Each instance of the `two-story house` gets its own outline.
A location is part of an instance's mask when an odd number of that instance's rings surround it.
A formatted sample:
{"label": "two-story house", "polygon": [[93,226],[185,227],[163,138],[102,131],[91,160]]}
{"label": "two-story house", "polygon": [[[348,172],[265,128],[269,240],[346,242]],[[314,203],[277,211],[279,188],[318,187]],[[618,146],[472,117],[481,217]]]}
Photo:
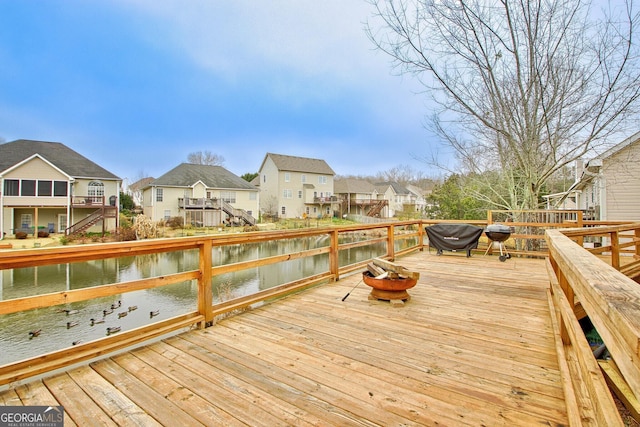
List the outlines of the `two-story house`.
{"label": "two-story house", "polygon": [[588,161],[584,167],[579,169],[579,175],[572,187],[557,200],[556,206],[562,206],[569,199],[573,208],[583,210],[588,217],[599,220],[640,220],[640,169],[638,165],[640,161],[640,131],[601,154]]}
{"label": "two-story house", "polygon": [[375,186],[382,199],[387,200],[389,205],[388,212],[388,217],[395,217],[404,211],[406,205],[411,203],[412,193],[402,185],[397,182],[391,181],[381,182],[375,183]]}
{"label": "two-story house", "polygon": [[148,184],[143,191],[143,214],[155,221],[168,220],[173,217],[182,217],[185,224],[201,227],[205,227],[225,225],[254,225],[256,221],[255,217],[259,208],[259,189],[221,166],[182,163]]}
{"label": "two-story house", "polygon": [[102,232],[115,230],[118,224],[120,178],[61,143],[29,140],[18,140],[0,144],[0,236],[15,234],[19,231],[35,234],[40,230],[70,234],[83,231]]}
{"label": "two-story house", "polygon": [[339,208],[339,203],[333,194],[335,173],[324,160],[284,155],[271,153],[267,153],[259,169],[259,184],[261,193],[260,202],[260,208],[262,213],[269,216],[282,218],[313,217],[332,215],[335,208]]}
{"label": "two-story house", "polygon": [[344,204],[342,208],[343,213],[349,215],[357,215],[384,218],[388,217],[388,200],[381,198],[375,186],[367,180],[351,178],[336,179],[334,183],[334,192],[338,199],[343,200]]}

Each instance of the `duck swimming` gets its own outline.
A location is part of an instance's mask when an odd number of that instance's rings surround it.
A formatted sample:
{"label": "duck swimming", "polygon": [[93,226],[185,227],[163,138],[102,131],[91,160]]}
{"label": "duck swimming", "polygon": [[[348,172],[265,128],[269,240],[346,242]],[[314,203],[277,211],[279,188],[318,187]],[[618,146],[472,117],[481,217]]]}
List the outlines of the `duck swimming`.
{"label": "duck swimming", "polygon": [[72,327],[76,326],[80,323],[77,321],[69,321],[71,322],[67,322],[67,329],[71,328]]}
{"label": "duck swimming", "polygon": [[92,326],[96,324],[105,323],[104,317],[103,319],[97,319],[91,318],[90,321]]}
{"label": "duck swimming", "polygon": [[111,334],[112,333],[120,332],[121,328],[120,326],[115,326],[117,327],[108,327],[107,330],[107,335]]}
{"label": "duck swimming", "polygon": [[42,330],[43,329],[38,329],[29,332],[30,339],[34,337],[35,337],[39,336]]}
{"label": "duck swimming", "polygon": [[159,310],[154,310],[156,311],[150,311],[150,318],[152,318],[158,315],[159,315]]}
{"label": "duck swimming", "polygon": [[128,315],[128,312],[120,312],[122,313],[118,313],[118,318],[120,318],[124,317]]}

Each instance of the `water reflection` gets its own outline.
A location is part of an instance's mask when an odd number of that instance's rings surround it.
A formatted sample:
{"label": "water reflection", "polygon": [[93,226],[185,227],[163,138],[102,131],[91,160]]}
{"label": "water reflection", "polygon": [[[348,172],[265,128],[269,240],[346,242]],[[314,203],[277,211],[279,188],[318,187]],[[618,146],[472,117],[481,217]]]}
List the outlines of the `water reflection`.
{"label": "water reflection", "polygon": [[[123,331],[196,310],[197,281],[188,281],[158,288],[13,314],[0,316],[0,365],[94,340],[106,336],[109,328],[119,328]],[[198,269],[198,250],[190,250],[159,254],[99,260],[77,263],[6,270],[0,271],[0,298],[5,300],[159,276]],[[328,270],[328,254],[315,256],[216,276],[212,280],[214,302],[246,295]],[[222,265],[328,246],[328,235],[310,238],[218,247],[212,249],[212,265]],[[387,251],[384,243],[341,251],[339,262],[342,266],[384,255]],[[360,240],[359,236],[348,236],[342,240]],[[403,246],[416,244],[410,240],[402,242]]]}

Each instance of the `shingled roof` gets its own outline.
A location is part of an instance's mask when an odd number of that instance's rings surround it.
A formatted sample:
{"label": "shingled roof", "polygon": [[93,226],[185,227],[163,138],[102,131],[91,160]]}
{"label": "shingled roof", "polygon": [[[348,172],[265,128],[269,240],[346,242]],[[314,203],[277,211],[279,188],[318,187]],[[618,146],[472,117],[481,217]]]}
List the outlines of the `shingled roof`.
{"label": "shingled roof", "polygon": [[405,195],[411,193],[405,187],[397,182],[391,181],[388,181],[384,182],[379,182],[374,184],[377,189],[382,193],[386,192],[386,188],[390,187],[393,189],[396,194],[401,194]]}
{"label": "shingled roof", "polygon": [[368,181],[360,179],[349,178],[334,180],[334,193],[339,194],[355,193],[366,194],[371,194],[376,191],[376,187]]}
{"label": "shingled roof", "polygon": [[0,173],[33,156],[37,155],[44,159],[68,175],[75,178],[94,178],[115,180],[119,180],[120,178],[73,150],[61,143],[20,139],[2,144],[0,144]]}
{"label": "shingled roof", "polygon": [[183,163],[151,182],[148,186],[163,186],[190,187],[200,181],[208,188],[229,189],[258,190],[255,186],[234,174],[221,166],[206,165]]}
{"label": "shingled roof", "polygon": [[279,171],[284,171],[310,173],[329,175],[335,175],[335,173],[324,160],[318,159],[284,155],[271,153],[267,153],[260,169],[261,171],[267,158],[271,158]]}

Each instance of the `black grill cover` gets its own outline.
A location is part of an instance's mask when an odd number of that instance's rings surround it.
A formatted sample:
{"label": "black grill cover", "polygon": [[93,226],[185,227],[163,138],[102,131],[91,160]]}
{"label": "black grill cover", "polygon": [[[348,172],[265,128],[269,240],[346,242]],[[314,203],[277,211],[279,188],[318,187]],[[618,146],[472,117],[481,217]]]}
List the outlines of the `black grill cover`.
{"label": "black grill cover", "polygon": [[429,239],[429,244],[438,250],[439,253],[444,250],[454,251],[459,250],[466,250],[469,257],[470,251],[478,247],[478,241],[483,232],[483,228],[468,224],[452,224],[442,223],[426,227],[425,230]]}

